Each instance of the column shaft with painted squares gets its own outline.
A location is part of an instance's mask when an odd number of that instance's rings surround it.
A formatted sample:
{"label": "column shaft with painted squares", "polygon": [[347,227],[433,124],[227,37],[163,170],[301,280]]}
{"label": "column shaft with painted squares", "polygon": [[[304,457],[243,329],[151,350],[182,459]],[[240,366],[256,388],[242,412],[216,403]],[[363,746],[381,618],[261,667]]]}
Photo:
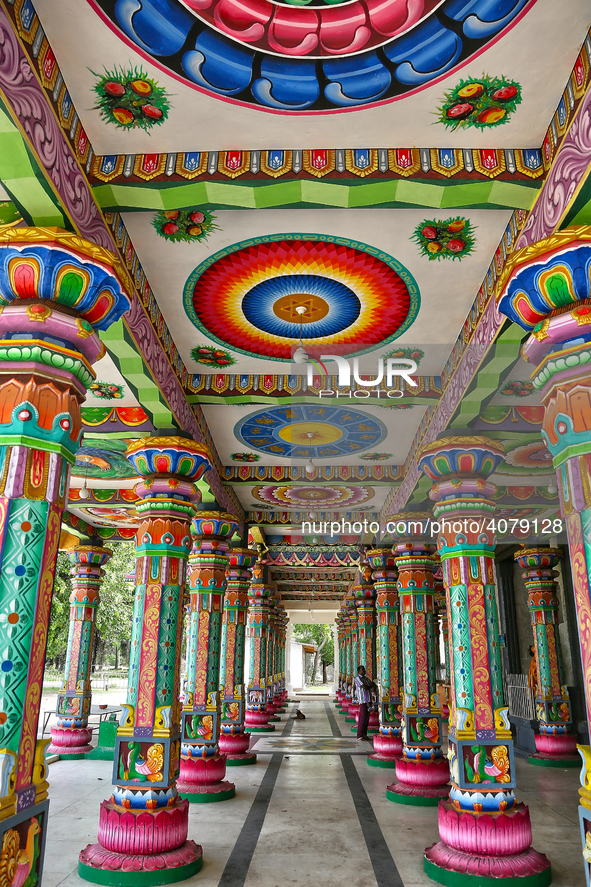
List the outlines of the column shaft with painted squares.
{"label": "column shaft with painted squares", "polygon": [[51,728],[51,743],[47,752],[65,757],[78,757],[91,750],[92,731],[88,729],[88,717],[90,712],[92,694],[90,678],[96,619],[100,596],[100,589],[103,573],[102,566],[107,563],[113,552],[101,546],[82,545],[66,552],[72,564],[72,592],[70,596],[70,623],[64,673],[64,681],[56,703],[57,726]]}
{"label": "column shaft with painted squares", "polygon": [[401,690],[403,673],[402,665],[400,603],[397,586],[396,554],[390,549],[374,549],[367,552],[367,559],[373,571],[372,575],[376,592],[379,707],[379,731],[374,738],[374,753],[368,757],[368,763],[373,766],[392,768],[396,767],[396,761],[402,752],[401,724],[402,710]]}
{"label": "column shaft with painted squares", "polygon": [[513,746],[507,706],[504,702],[495,583],[494,554],[496,541],[493,522],[495,485],[487,479],[503,461],[503,445],[486,438],[457,436],[425,446],[418,465],[434,483],[430,495],[435,503],[433,528],[438,532],[437,547],[442,562],[450,632],[451,705],[449,735],[451,786],[449,799],[440,802],[438,812],[440,841],[425,851],[426,873],[441,884],[448,878],[461,885],[475,885],[499,878],[526,879],[523,883],[541,885],[551,883],[550,863],[546,857],[531,847],[532,834],[528,808],[515,798],[516,779]]}
{"label": "column shaft with painted squares", "polygon": [[222,693],[219,748],[226,757],[228,766],[256,764],[256,754],[249,752],[250,734],[245,727],[246,700],[245,682],[246,625],[248,605],[248,591],[251,579],[251,568],[256,560],[256,552],[247,548],[235,547],[228,552],[227,583],[223,609],[220,672],[220,689]]}
{"label": "column shaft with painted squares", "polygon": [[272,713],[267,706],[268,675],[267,670],[267,645],[270,609],[269,601],[275,590],[266,581],[266,567],[258,561],[253,568],[253,579],[249,588],[248,597],[249,603],[247,621],[248,668],[247,674],[245,727],[251,732],[272,732],[275,728],[274,724],[269,724]]}
{"label": "column shaft with painted squares", "polygon": [[532,623],[537,678],[536,683],[536,713],[539,731],[535,737],[537,754],[529,757],[530,762],[548,766],[576,766],[581,763],[577,751],[577,737],[573,730],[571,706],[568,690],[565,683],[559,632],[559,607],[554,566],[559,563],[563,553],[558,549],[543,547],[519,550],[514,558],[524,570],[523,577],[528,594],[528,606]]}
{"label": "column shaft with painted squares", "polygon": [[0,562],[0,773],[0,845],[25,847],[28,836],[34,840],[35,852],[30,876],[41,882],[49,802],[44,750],[49,741],[37,738],[54,573],[70,474],[82,436],[81,405],[95,377],[92,365],[105,354],[98,332],[106,329],[129,308],[127,274],[114,255],[74,234],[55,228],[2,227],[0,234]]}
{"label": "column shaft with painted squares", "polygon": [[401,619],[402,655],[403,665],[402,754],[396,764],[397,782],[387,787],[387,797],[398,804],[435,805],[448,794],[449,767],[442,751],[441,711],[436,686],[436,667],[433,599],[435,592],[434,571],[438,563],[434,557],[435,546],[417,539],[395,544]]}
{"label": "column shaft with painted squares", "polygon": [[135,488],[140,497],[137,505],[140,521],[136,537],[137,561],[127,698],[117,733],[114,759],[112,796],[100,806],[98,842],[87,846],[80,854],[78,872],[84,879],[98,883],[134,887],[139,873],[145,885],[167,883],[188,878],[202,867],[202,847],[187,839],[189,802],[179,797],[177,790],[181,752],[180,657],[187,562],[191,547],[191,523],[201,494],[195,484],[212,465],[206,446],[181,436],[161,436],[157,433],[130,443],[126,455],[142,480]]}
{"label": "column shaft with painted squares", "polygon": [[187,653],[187,683],[182,713],[182,731],[180,772],[178,790],[193,803],[202,803],[234,798],[235,786],[224,779],[226,772],[226,757],[219,750],[221,708],[220,691],[220,662],[223,608],[230,541],[238,526],[235,516],[223,512],[202,510],[193,521],[194,546],[189,558],[188,584],[190,593],[189,630]]}

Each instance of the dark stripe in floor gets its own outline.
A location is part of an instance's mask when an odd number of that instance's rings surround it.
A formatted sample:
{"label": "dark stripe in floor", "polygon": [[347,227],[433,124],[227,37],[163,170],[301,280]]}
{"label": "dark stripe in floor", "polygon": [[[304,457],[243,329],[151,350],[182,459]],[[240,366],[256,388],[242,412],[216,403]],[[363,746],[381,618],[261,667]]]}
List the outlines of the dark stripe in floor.
{"label": "dark stripe in floor", "polygon": [[330,705],[331,704],[325,701],[324,705],[326,713],[329,723],[333,737],[342,737],[342,734]]}
{"label": "dark stripe in floor", "polygon": [[[256,848],[274,789],[283,758],[283,753],[274,753],[271,757],[265,773],[244,824],[224,869],[218,887],[243,887],[246,880],[254,852]],[[294,721],[289,715],[281,735],[286,736],[290,734],[293,728]],[[292,706],[290,714],[295,710]]]}
{"label": "dark stripe in floor", "polygon": [[371,804],[355,766],[350,756],[342,753],[340,757],[362,830],[378,887],[405,887],[387,845]]}

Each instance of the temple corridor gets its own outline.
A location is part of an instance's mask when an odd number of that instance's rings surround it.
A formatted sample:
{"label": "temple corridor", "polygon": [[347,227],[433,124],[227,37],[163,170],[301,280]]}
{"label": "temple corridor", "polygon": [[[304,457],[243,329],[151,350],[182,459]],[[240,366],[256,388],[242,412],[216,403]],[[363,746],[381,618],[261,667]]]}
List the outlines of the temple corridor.
{"label": "temple corridor", "polygon": [[[258,754],[257,766],[233,770],[237,794],[230,804],[191,805],[188,836],[204,846],[203,870],[186,882],[204,887],[277,887],[281,885],[346,885],[352,887],[427,887],[432,883],[422,869],[423,848],[438,840],[437,808],[396,805],[386,799],[384,788],[394,777],[392,771],[367,767],[365,747],[360,748],[343,716],[335,711],[332,697],[295,697],[307,720],[296,721],[291,718],[298,705],[291,703],[273,735],[253,737],[252,747]],[[52,794],[43,887],[80,887],[77,869],[79,848],[95,839],[97,805],[110,794],[111,762],[66,760],[50,765]],[[530,807],[535,845],[552,859],[553,887],[574,887],[580,883],[580,839],[577,810],[578,771],[536,767],[517,757],[518,798]]]}

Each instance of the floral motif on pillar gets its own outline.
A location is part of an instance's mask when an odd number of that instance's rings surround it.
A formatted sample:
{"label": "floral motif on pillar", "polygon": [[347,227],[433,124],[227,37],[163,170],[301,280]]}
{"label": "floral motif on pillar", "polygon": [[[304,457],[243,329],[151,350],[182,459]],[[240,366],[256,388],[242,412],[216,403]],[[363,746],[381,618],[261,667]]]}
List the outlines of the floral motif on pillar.
{"label": "floral motif on pillar", "polygon": [[374,738],[374,753],[368,757],[368,765],[391,768],[396,767],[396,761],[402,752],[401,725],[402,711],[401,688],[402,684],[402,665],[400,607],[397,585],[396,555],[389,549],[375,549],[367,552],[367,559],[373,571],[372,575],[376,592],[377,638],[379,702],[379,731]]}
{"label": "floral motif on pillar", "polygon": [[258,562],[253,569],[254,577],[248,592],[249,605],[247,621],[247,634],[249,650],[248,661],[248,680],[246,692],[246,706],[245,727],[251,732],[271,732],[275,730],[274,724],[268,724],[273,713],[267,709],[267,689],[268,685],[267,662],[267,645],[270,609],[269,600],[273,593],[273,588],[264,582],[263,577],[264,567]]}
{"label": "floral motif on pillar", "polygon": [[576,753],[577,737],[572,732],[573,727],[570,700],[564,679],[558,627],[559,617],[554,565],[558,563],[563,554],[559,549],[545,548],[532,548],[516,552],[515,559],[524,569],[523,577],[528,594],[528,605],[532,622],[537,679],[536,694],[536,712],[539,730],[535,738],[538,755],[530,756],[530,762],[548,764],[555,761],[557,766],[566,766],[581,761]]}
{"label": "floral motif on pillar", "polygon": [[70,596],[70,623],[65,665],[64,681],[56,703],[57,726],[51,728],[51,744],[48,748],[48,754],[78,757],[91,750],[92,731],[88,729],[88,718],[91,706],[91,681],[90,676],[94,643],[95,623],[100,594],[100,589],[103,573],[102,567],[110,558],[113,552],[100,546],[84,545],[70,550],[66,553],[72,563],[72,592]]}
{"label": "floral motif on pillar", "polygon": [[126,455],[142,479],[135,489],[140,498],[137,504],[140,522],[136,538],[137,552],[136,581],[127,698],[119,725],[115,747],[112,797],[101,804],[97,844],[87,846],[80,854],[79,875],[96,883],[134,887],[141,872],[144,884],[160,884],[185,879],[201,868],[202,848],[187,838],[189,801],[178,797],[176,784],[179,773],[181,750],[181,716],[179,693],[181,636],[187,561],[191,547],[191,523],[201,494],[195,484],[211,466],[207,447],[188,438],[153,435],[130,443]]}
{"label": "floral motif on pillar", "polygon": [[55,228],[1,228],[0,235],[0,606],[0,845],[25,847],[29,833],[34,838],[36,851],[30,877],[40,884],[46,839],[48,804],[44,751],[49,741],[36,739],[55,566],[70,473],[82,436],[80,407],[95,376],[92,366],[105,352],[98,333],[109,328],[129,307],[127,274],[114,255],[74,234]]}
{"label": "floral motif on pillar", "polygon": [[235,794],[235,786],[225,780],[226,770],[226,758],[219,748],[221,710],[220,689],[220,663],[222,623],[229,541],[239,526],[235,516],[219,511],[200,511],[192,522],[194,545],[189,557],[188,584],[190,595],[189,622],[189,635],[187,651],[187,683],[183,704],[181,726],[181,757],[178,790],[193,803],[204,803],[231,799]]}
{"label": "floral motif on pillar", "polygon": [[227,764],[233,766],[256,763],[257,757],[255,753],[249,752],[250,734],[245,729],[245,690],[244,685],[246,626],[248,603],[248,593],[251,577],[251,569],[257,558],[256,552],[243,548],[233,548],[228,554],[227,583],[222,620],[222,645],[220,669],[220,689],[223,694],[221,716],[220,750],[227,758]]}
{"label": "floral motif on pillar", "polygon": [[424,447],[418,465],[434,483],[430,495],[433,500],[437,543],[443,568],[451,637],[451,708],[448,752],[452,782],[449,800],[440,801],[438,812],[440,841],[425,851],[425,869],[428,875],[440,883],[453,876],[454,884],[480,885],[484,879],[527,878],[526,884],[549,884],[551,879],[550,862],[531,847],[532,834],[528,807],[516,801],[513,742],[503,692],[494,567],[495,538],[492,519],[496,487],[488,479],[503,460],[503,445],[483,437],[450,437]]}
{"label": "floral motif on pillar", "polygon": [[[545,408],[542,436],[551,454],[557,475],[563,517],[566,521],[581,652],[587,719],[591,723],[591,373],[591,279],[588,271],[591,258],[591,231],[586,225],[560,231],[543,240],[515,252],[506,268],[500,288],[499,310],[531,334],[522,348],[522,357],[532,365],[532,383],[540,393]],[[578,746],[582,758],[580,815],[585,873],[589,887],[591,871],[591,747]],[[556,519],[556,533],[562,528],[562,520]]]}
{"label": "floral motif on pillar", "polygon": [[387,798],[398,803],[425,805],[434,805],[448,793],[449,767],[442,753],[441,713],[436,686],[436,669],[433,601],[435,586],[433,573],[437,563],[434,557],[435,546],[417,540],[395,544],[402,629],[402,652],[404,681],[402,719],[402,755],[396,763],[397,782],[387,788]]}

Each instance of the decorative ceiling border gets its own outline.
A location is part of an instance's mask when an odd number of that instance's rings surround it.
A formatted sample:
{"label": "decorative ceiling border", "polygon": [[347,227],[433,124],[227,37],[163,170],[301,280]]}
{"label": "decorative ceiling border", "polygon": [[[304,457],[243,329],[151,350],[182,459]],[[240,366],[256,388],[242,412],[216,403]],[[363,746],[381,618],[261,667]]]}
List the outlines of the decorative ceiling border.
{"label": "decorative ceiling border", "polygon": [[[369,391],[354,383],[346,386],[338,386],[338,376],[334,375],[326,376],[314,375],[312,384],[308,385],[306,377],[301,375],[273,374],[241,374],[219,373],[217,374],[194,374],[187,379],[187,388],[189,401],[197,400],[201,403],[243,403],[246,399],[251,404],[256,397],[266,404],[271,399],[279,403],[288,399],[292,402],[299,402],[293,398],[318,399],[320,391]],[[426,399],[436,400],[441,396],[442,388],[441,377],[416,375],[417,388],[409,388],[401,377],[395,377],[391,386],[387,385],[385,380],[369,392],[369,397],[364,396],[363,400],[379,399],[382,404],[395,407],[398,401],[417,398],[417,402]],[[391,390],[402,391],[404,396],[390,399],[378,396],[378,392],[382,393]],[[339,398],[338,403],[348,403],[359,402],[360,398]],[[337,402],[337,398],[329,398],[322,396],[322,403]]]}
{"label": "decorative ceiling border", "polygon": [[328,179],[334,182],[358,179],[420,179],[428,182],[457,179],[464,182],[498,178],[508,181],[534,180],[544,175],[545,167],[541,149],[381,148],[348,149],[194,152],[155,154],[94,155],[89,170],[90,183],[137,184],[150,182],[227,181],[242,180],[263,185],[279,178],[289,180]]}
{"label": "decorative ceiling border", "polygon": [[346,482],[359,481],[382,484],[401,481],[403,477],[403,469],[396,465],[361,465],[339,466],[316,466],[314,475],[309,475],[305,470],[305,466],[287,465],[266,466],[250,465],[223,466],[221,477],[225,484],[238,484],[259,483],[267,481],[279,482],[296,481],[300,482],[317,483],[322,480],[331,482],[342,481]]}

